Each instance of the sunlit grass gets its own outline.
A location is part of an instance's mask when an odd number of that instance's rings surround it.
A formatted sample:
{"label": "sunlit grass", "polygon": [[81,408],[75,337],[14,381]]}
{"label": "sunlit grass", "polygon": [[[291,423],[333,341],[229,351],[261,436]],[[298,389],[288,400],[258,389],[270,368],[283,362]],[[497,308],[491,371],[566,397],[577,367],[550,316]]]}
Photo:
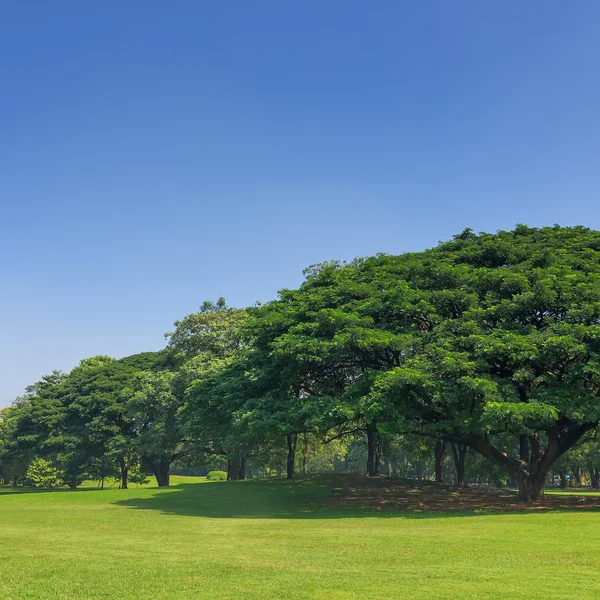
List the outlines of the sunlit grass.
{"label": "sunlit grass", "polygon": [[600,512],[567,512],[515,514],[402,514],[372,510],[344,510],[323,506],[337,480],[305,478],[290,484],[280,480],[211,483],[195,478],[173,478],[173,488],[139,487],[97,490],[93,483],[84,489],[22,493],[0,488],[0,599],[33,599],[210,599],[432,599],[576,599],[600,597]]}
{"label": "sunlit grass", "polygon": [[[173,487],[174,486],[184,483],[197,483],[206,482],[206,477],[200,477],[184,476],[176,475],[170,475],[170,482]],[[128,486],[133,489],[154,488],[158,488],[155,477],[148,477],[147,483],[141,484],[129,483]],[[80,488],[92,488],[97,489],[101,487],[101,482],[97,480],[86,480],[81,484]],[[106,479],[104,483],[104,489],[118,489],[120,485],[120,480],[110,479]]]}
{"label": "sunlit grass", "polygon": [[588,489],[568,488],[570,489],[553,489],[545,490],[545,493],[561,495],[571,495],[600,496],[600,490]]}

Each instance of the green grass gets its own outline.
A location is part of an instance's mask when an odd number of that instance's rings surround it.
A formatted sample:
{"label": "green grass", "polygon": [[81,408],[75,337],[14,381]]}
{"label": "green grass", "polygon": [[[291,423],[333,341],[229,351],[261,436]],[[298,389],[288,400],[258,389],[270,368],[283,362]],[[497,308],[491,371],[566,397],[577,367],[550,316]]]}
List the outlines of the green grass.
{"label": "green grass", "polygon": [[322,507],[340,479],[312,478],[289,483],[274,480],[211,484],[195,478],[173,478],[173,488],[137,487],[128,490],[87,488],[75,491],[16,491],[0,488],[0,599],[5,600],[28,599],[223,599],[359,599],[363,600],[400,599],[460,600],[473,598],[563,600],[600,598],[600,512],[570,512],[507,514],[409,514]]}
{"label": "green grass", "polygon": [[574,488],[566,489],[553,489],[555,488],[544,491],[546,493],[558,495],[565,495],[588,496],[600,496],[600,491],[587,488],[587,489]]}

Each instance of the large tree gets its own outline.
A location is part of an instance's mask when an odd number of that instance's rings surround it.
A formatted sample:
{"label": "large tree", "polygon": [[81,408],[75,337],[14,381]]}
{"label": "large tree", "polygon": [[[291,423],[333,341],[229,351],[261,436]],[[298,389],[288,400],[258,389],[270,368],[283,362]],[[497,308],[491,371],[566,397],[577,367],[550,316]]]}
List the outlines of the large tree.
{"label": "large tree", "polygon": [[168,350],[177,369],[177,375],[173,381],[173,392],[180,408],[178,415],[182,424],[181,436],[195,453],[205,452],[227,456],[230,479],[244,478],[246,457],[249,450],[247,442],[246,429],[239,419],[238,409],[245,401],[245,393],[240,393],[240,383],[246,381],[244,372],[239,369],[247,348],[247,336],[244,330],[248,320],[248,311],[228,306],[222,297],[217,302],[205,301],[198,311],[175,323],[175,331],[168,334]]}
{"label": "large tree", "polygon": [[[406,261],[410,268],[402,267],[412,285],[427,292],[425,311],[431,324],[422,351],[404,364],[378,376],[372,396],[373,402],[389,402],[399,406],[406,425],[472,448],[510,475],[519,485],[522,500],[542,497],[547,474],[553,463],[598,425],[600,414],[600,233],[579,227],[532,229],[520,226],[515,231],[476,235],[468,230],[446,244]],[[519,442],[506,446],[507,437]],[[513,455],[510,448],[519,448]]]}
{"label": "large tree", "polygon": [[[366,435],[368,447],[366,471],[371,476],[379,473],[382,444],[381,432],[394,429],[397,415],[393,404],[376,405],[369,401],[369,392],[376,373],[389,370],[401,364],[419,348],[421,335],[418,319],[412,313],[411,299],[414,294],[403,281],[388,272],[387,268],[374,268],[368,263],[357,260],[350,264],[326,263],[307,269],[307,279],[298,290],[283,290],[278,300],[262,307],[256,313],[258,318],[254,343],[255,351],[261,353],[270,366],[262,371],[278,373],[271,397],[279,401],[287,396],[290,408],[278,411],[290,415],[286,426],[292,430],[306,424],[296,418],[303,413],[311,413],[310,428],[330,440],[362,432]],[[298,403],[302,409],[290,407]]]}
{"label": "large tree", "polygon": [[[419,433],[474,449],[518,481],[523,499],[540,497],[550,465],[597,425],[600,415],[599,389],[600,287],[600,233],[580,227],[531,229],[520,225],[514,231],[476,235],[469,230],[432,250],[398,256],[381,255],[342,266],[328,263],[310,271],[305,283],[295,292],[284,291],[271,310],[276,316],[266,320],[271,352],[285,354],[315,376],[325,367],[344,384],[332,401],[331,423],[366,425],[367,432],[382,427],[388,431]],[[505,445],[512,435],[520,443]]]}
{"label": "large tree", "polygon": [[182,421],[179,411],[181,405],[174,388],[175,373],[168,371],[161,372],[143,372],[136,374],[126,392],[128,399],[128,413],[133,422],[133,428],[137,437],[136,441],[137,449],[144,464],[150,467],[156,478],[159,487],[168,487],[170,482],[170,468],[172,463],[186,453],[186,442],[182,428]]}

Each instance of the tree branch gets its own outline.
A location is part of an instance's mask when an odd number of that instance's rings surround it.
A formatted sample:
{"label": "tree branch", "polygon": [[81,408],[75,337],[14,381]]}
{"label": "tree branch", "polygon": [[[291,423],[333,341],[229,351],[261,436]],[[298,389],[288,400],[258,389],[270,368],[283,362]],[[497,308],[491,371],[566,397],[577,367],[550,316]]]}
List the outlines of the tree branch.
{"label": "tree branch", "polygon": [[342,437],[353,434],[353,433],[364,432],[365,428],[363,426],[362,428],[358,428],[351,430],[345,431],[337,435],[336,435],[329,439],[324,439],[324,444],[328,444],[333,441]]}

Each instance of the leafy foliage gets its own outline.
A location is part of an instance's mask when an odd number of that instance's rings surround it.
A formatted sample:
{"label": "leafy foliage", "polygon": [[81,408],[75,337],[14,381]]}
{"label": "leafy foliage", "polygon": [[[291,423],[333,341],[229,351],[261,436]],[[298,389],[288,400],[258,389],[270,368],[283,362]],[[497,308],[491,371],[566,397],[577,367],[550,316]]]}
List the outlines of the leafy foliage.
{"label": "leafy foliage", "polygon": [[[29,388],[0,423],[2,471],[18,478],[35,458],[50,459],[73,486],[90,473],[100,477],[119,472],[124,486],[130,469],[139,462],[167,486],[170,464],[197,464],[202,453],[227,457],[229,478],[244,477],[246,464],[267,473],[273,460],[286,460],[288,477],[294,474],[297,448],[302,448],[305,470],[311,441],[314,458],[321,444],[366,439],[367,473],[380,473],[384,454],[403,456],[409,447],[413,457],[395,470],[416,471],[422,446],[441,460],[447,447],[470,449],[520,485],[522,497],[539,496],[550,467],[591,434],[600,421],[600,233],[583,227],[530,228],[520,224],[512,231],[476,234],[469,229],[430,250],[397,256],[379,255],[342,264],[333,262],[312,266],[298,290],[281,290],[277,301],[243,310],[229,307],[223,299],[202,304],[199,311],[176,322],[165,350],[117,360],[100,356],[84,360],[68,375],[55,372]],[[335,464],[335,454],[322,451],[323,464]],[[345,450],[361,455],[350,441]]]}
{"label": "leafy foliage", "polygon": [[210,471],[206,476],[206,478],[210,481],[226,481],[227,479],[227,472],[223,471]]}
{"label": "leafy foliage", "polygon": [[27,471],[25,478],[27,485],[30,485],[34,487],[45,487],[47,488],[54,487],[60,483],[58,469],[49,461],[39,458],[32,462]]}

